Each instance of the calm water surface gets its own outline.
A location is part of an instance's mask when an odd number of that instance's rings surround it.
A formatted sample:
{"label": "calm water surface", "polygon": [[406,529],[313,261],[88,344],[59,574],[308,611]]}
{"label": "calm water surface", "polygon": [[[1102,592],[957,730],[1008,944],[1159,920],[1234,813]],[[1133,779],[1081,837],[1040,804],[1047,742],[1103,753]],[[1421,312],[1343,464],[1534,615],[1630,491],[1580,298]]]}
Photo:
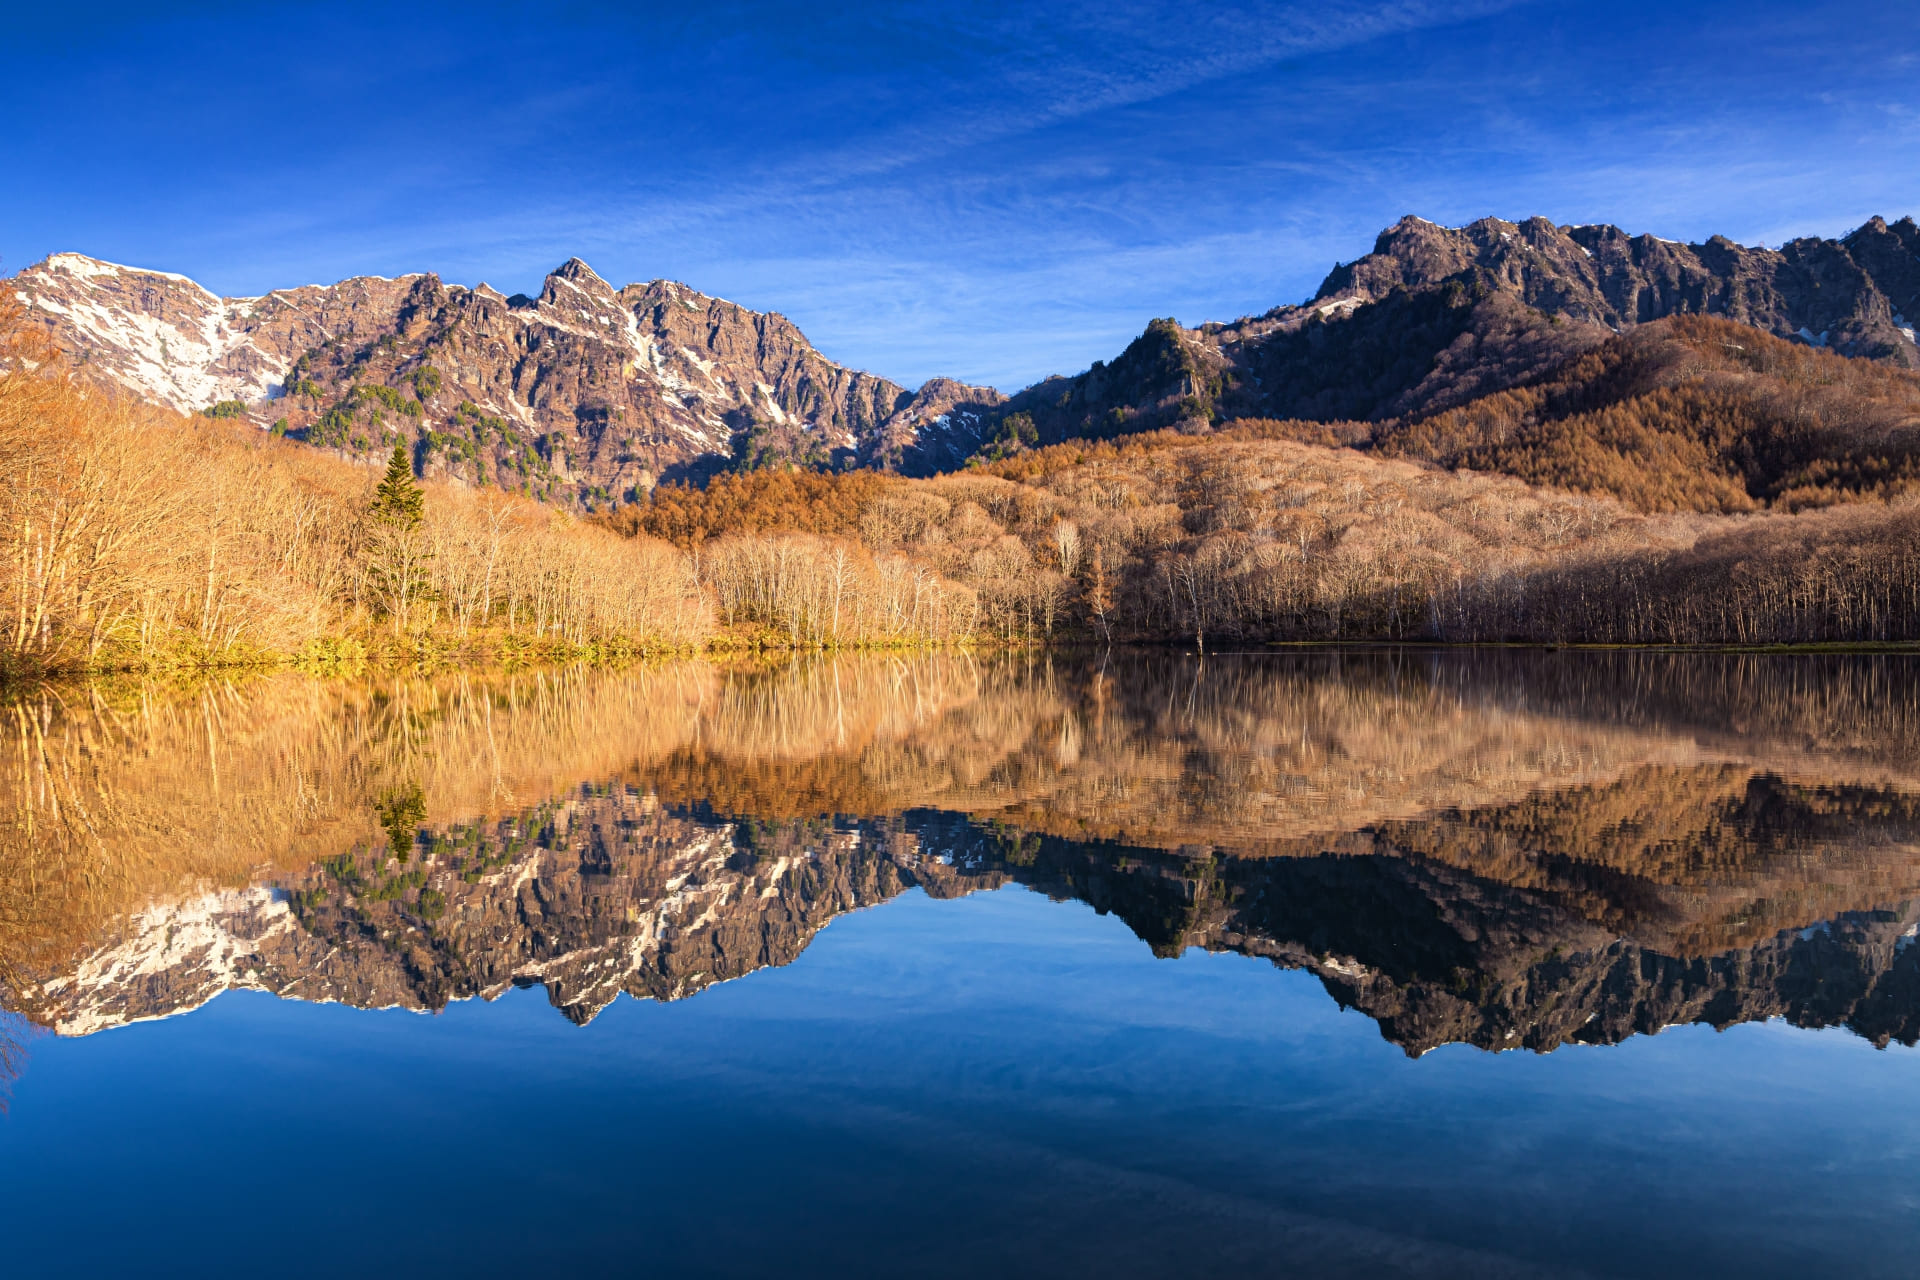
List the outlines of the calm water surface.
{"label": "calm water surface", "polygon": [[0,1211],[17,1274],[1258,1275],[1912,1275],[1920,1259],[1920,670],[1907,658],[1388,651],[1006,662],[947,657],[349,682],[280,677],[230,685],[33,690],[1,704],[10,741],[0,772]]}

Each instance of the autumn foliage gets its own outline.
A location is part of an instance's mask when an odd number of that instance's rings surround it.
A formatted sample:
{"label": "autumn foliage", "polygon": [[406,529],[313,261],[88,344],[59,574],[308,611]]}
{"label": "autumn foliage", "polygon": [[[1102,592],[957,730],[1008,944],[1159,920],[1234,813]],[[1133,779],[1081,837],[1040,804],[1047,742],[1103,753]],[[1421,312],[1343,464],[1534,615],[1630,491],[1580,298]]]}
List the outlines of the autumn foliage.
{"label": "autumn foliage", "polygon": [[798,532],[830,536],[854,535],[866,506],[891,487],[891,478],[874,472],[830,473],[785,468],[720,473],[705,488],[671,483],[654,489],[649,502],[622,507],[606,518],[607,526],[627,535],[644,534],[689,550],[720,534]]}
{"label": "autumn foliage", "polygon": [[627,540],[536,503],[497,493],[412,487],[403,455],[383,497],[368,470],[227,422],[190,420],[72,378],[19,321],[17,304],[0,304],[0,673],[226,665],[303,655],[334,660],[381,644],[408,652],[438,648],[634,649],[697,646],[711,629],[711,615],[682,555],[659,542]]}
{"label": "autumn foliage", "polygon": [[1380,425],[1364,443],[1384,455],[1416,458],[1447,467],[1501,472],[1539,484],[1616,497],[1638,510],[1725,512],[1805,508],[1898,494],[1920,477],[1920,375],[1890,365],[1850,358],[1776,338],[1751,327],[1706,316],[1684,316],[1635,328],[1530,385],[1494,394],[1428,418]]}
{"label": "autumn foliage", "polygon": [[600,654],[664,649],[1147,642],[1191,645],[1390,639],[1690,644],[1920,641],[1920,507],[1910,487],[1919,472],[1920,376],[1778,340],[1724,321],[1689,316],[1639,327],[1534,381],[1419,420],[1361,424],[1252,421],[1015,451],[991,464],[926,479],[775,468],[717,477],[707,488],[662,485],[647,499],[585,523],[546,505],[448,483],[418,488],[401,448],[378,487],[369,470],[219,421],[187,420],[72,381],[24,329],[0,320],[0,499],[5,665],[15,671],[228,663],[386,648],[402,652]]}

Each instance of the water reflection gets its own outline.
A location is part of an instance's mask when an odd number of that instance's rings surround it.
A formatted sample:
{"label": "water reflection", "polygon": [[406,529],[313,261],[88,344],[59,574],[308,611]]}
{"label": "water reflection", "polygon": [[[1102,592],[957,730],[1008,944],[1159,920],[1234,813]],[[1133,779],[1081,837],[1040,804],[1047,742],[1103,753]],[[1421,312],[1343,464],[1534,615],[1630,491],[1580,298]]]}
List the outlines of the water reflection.
{"label": "water reflection", "polygon": [[797,956],[830,919],[916,888],[941,898],[1013,882],[1115,914],[1160,955],[1203,946],[1308,970],[1411,1054],[1457,1040],[1490,1049],[1612,1042],[1677,1022],[1731,1023],[1780,1016],[1805,1026],[1845,1025],[1877,1044],[1914,1044],[1920,1025],[1920,683],[1906,658],[1384,652],[1033,662],[944,657],[820,661],[774,670],[683,666],[345,684],[287,676],[186,690],[139,687],[33,691],[12,701],[0,862],[0,995],[14,1013],[70,1036],[187,1010],[235,986],[357,1006],[425,1009],[539,983],[566,1017],[584,1024],[621,993],[666,1000]]}

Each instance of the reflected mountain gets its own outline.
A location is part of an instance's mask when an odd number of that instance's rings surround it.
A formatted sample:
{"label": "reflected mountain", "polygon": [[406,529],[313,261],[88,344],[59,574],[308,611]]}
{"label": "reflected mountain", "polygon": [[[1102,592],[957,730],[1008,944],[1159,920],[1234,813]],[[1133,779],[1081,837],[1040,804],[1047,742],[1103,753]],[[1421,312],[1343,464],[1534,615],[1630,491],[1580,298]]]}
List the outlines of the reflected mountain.
{"label": "reflected mountain", "polygon": [[0,979],[6,1008],[67,1035],[180,1012],[238,986],[305,1000],[426,1010],[538,983],[567,1018],[584,1024],[621,993],[666,1001],[796,957],[831,919],[917,888],[941,898],[1014,883],[1116,915],[1161,956],[1202,946],[1305,970],[1413,1055],[1452,1041],[1493,1049],[1613,1042],[1679,1022],[1844,1025],[1877,1044],[1915,1044],[1920,1018],[1920,678],[1907,658],[1385,651],[1183,659],[1170,655],[1054,664],[935,656],[728,670],[705,664],[355,685],[285,676],[182,692],[145,688],[37,691],[14,700],[0,871]]}

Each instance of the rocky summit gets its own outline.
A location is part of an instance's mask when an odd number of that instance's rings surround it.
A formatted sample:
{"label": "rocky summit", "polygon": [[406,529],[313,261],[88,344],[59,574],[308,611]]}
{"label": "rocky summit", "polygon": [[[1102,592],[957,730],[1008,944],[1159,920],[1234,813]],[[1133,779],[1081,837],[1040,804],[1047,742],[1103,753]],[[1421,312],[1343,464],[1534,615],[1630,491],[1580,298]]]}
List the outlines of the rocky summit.
{"label": "rocky summit", "polygon": [[1003,398],[992,390],[939,379],[918,393],[823,358],[792,322],[661,280],[615,289],[576,258],[550,273],[538,298],[444,284],[436,275],[364,278],[224,299],[180,275],[123,267],[67,252],[24,270],[13,281],[16,292],[82,369],[177,411],[241,415],[312,444],[357,455],[384,453],[395,432],[414,438],[421,472],[516,489],[553,499],[616,502],[643,494],[662,478],[696,478],[737,458],[778,457],[824,466],[880,460],[907,469],[936,469],[971,452],[971,433],[952,443],[948,423],[968,424]]}
{"label": "rocky summit", "polygon": [[1621,331],[1674,316],[1713,315],[1846,356],[1920,369],[1920,226],[1876,217],[1840,239],[1803,238],[1774,249],[1741,246],[1721,236],[1687,245],[1607,226],[1487,218],[1453,229],[1408,216],[1381,234],[1368,255],[1334,267],[1312,299],[1223,325],[1156,320],[1124,352],[1073,377],[1052,377],[1011,397],[940,377],[914,391],[826,359],[791,322],[662,280],[614,288],[576,258],[549,274],[538,297],[447,284],[430,274],[277,290],[258,298],[221,298],[184,277],[60,253],[16,275],[14,290],[84,369],[179,411],[219,411],[349,455],[383,454],[396,435],[413,440],[420,471],[576,503],[608,505],[641,497],[661,480],[699,480],[721,468],[793,463],[817,468],[874,467],[920,475],[954,468],[978,454],[1172,427],[1196,430],[1236,417],[1363,422],[1418,419],[1544,377]]}
{"label": "rocky summit", "polygon": [[1312,299],[1228,323],[1189,327],[1157,319],[1116,360],[1029,387],[993,413],[995,424],[1016,420],[1019,430],[1000,430],[1003,443],[1046,443],[1251,417],[1332,422],[1420,418],[1540,378],[1619,332],[1674,316],[1717,315],[1805,345],[1907,368],[1920,368],[1914,325],[1920,314],[1920,229],[1910,217],[1890,224],[1878,216],[1839,240],[1804,238],[1775,249],[1743,247],[1721,236],[1690,246],[1606,225],[1559,226],[1540,216],[1516,223],[1490,217],[1453,229],[1410,215],[1379,235],[1371,253],[1333,268]]}

